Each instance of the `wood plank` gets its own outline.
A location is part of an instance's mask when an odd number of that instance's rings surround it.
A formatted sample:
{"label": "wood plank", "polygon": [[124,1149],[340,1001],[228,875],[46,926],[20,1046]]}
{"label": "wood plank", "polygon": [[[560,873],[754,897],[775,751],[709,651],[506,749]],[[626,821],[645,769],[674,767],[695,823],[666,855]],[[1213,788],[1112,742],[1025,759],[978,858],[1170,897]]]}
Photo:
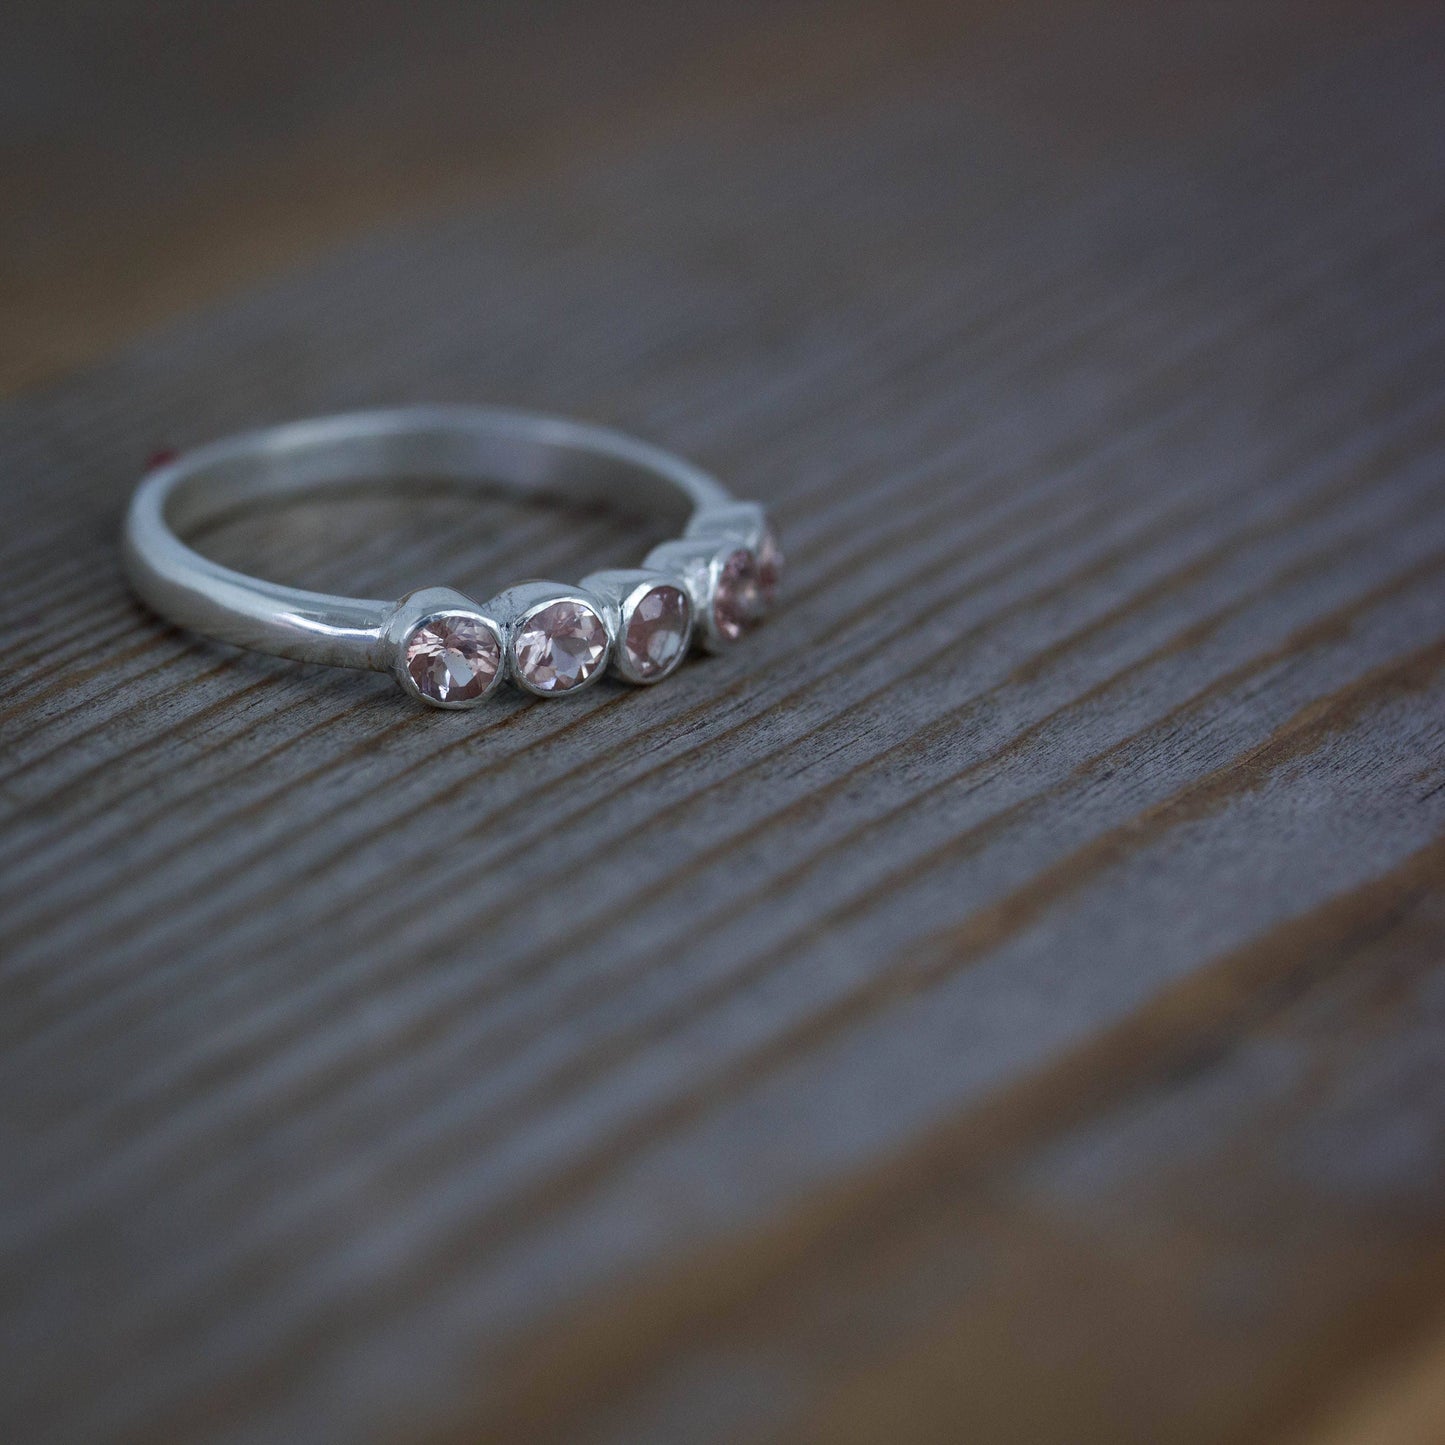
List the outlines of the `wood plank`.
{"label": "wood plank", "polygon": [[1366,1441],[1379,1445],[1427,1445],[1438,1433],[1438,1424],[1445,1412],[1445,1332],[1435,1331],[1421,1346],[1410,1349],[1403,1360],[1394,1360],[1368,1380],[1356,1398],[1304,1437],[1323,1445],[1360,1445]]}
{"label": "wood plank", "polygon": [[[928,6],[875,30],[870,8],[790,94],[783,66],[733,106],[699,106],[537,186],[389,227],[0,406],[0,464],[12,483],[0,627],[7,691],[0,703],[0,1296],[5,1299],[0,1436],[29,1440],[918,1439],[1247,1441],[1327,1431],[1429,1346],[1442,1306],[1441,891],[1445,804],[1445,339],[1439,18],[1333,9],[1302,39],[1288,11],[1198,9],[1165,26],[1144,6],[1051,12],[988,12],[948,25]],[[774,506],[794,563],[780,615],[746,647],[642,693],[602,687],[565,709],[503,701],[481,718],[405,710],[387,682],[236,653],[163,627],[127,599],[113,545],[128,487],[147,453],[282,416],[410,398],[493,400],[593,416],[675,445]],[[465,503],[439,493],[414,510],[375,500],[237,519],[206,538],[219,556],[316,585],[384,591],[448,579],[484,595],[519,566],[566,574],[646,545],[624,519]],[[773,32],[759,10],[729,33],[739,55]],[[873,33],[901,37],[874,71],[855,62]],[[1157,95],[1177,66],[1182,115]],[[693,53],[669,31],[654,64]]]}
{"label": "wood plank", "polygon": [[[729,128],[740,114],[779,113],[790,123],[807,112],[909,84],[923,61],[968,45],[976,81],[998,105],[1001,90],[1026,86],[1026,119],[1039,109],[1064,144],[1137,133],[1143,114],[1152,130],[1187,131],[1222,101],[1243,102],[1276,84],[1282,71],[1370,34],[1370,17],[1354,4],[1317,5],[1306,27],[1217,21],[1205,11],[1176,10],[1175,109],[1161,111],[1141,60],[1159,40],[1149,6],[1060,27],[1054,9],[920,0],[795,0],[785,8],[758,0],[694,0],[686,6],[639,0],[624,6],[557,0],[482,7],[456,0],[334,5],[254,0],[233,14],[202,14],[184,0],[108,0],[102,13],[82,0],[13,0],[0,15],[0,92],[6,97],[7,137],[0,151],[0,256],[0,391],[39,385],[216,296],[323,253],[367,226],[497,204],[529,188],[629,154],[657,134]],[[1012,55],[1020,27],[1034,38],[1037,54],[1022,73]],[[1081,130],[1066,112],[1084,84],[1090,125]],[[1116,74],[1106,99],[1086,79],[1101,64]],[[1068,49],[1055,51],[1049,37],[1062,30]]]}
{"label": "wood plank", "polygon": [[[1435,844],[1386,877],[1268,934],[1170,989],[1121,1024],[1013,1090],[784,1218],[668,1270],[520,1343],[503,1371],[512,1407],[494,1417],[489,1437],[600,1438],[687,1432],[697,1438],[750,1438],[749,1422],[723,1416],[702,1430],[672,1390],[678,1380],[717,1379],[753,1360],[780,1400],[809,1402],[782,1439],[878,1440],[905,1419],[910,1439],[1270,1439],[1317,1384],[1290,1377],[1332,1367],[1332,1394],[1369,1350],[1351,1332],[1405,1333],[1421,1312],[1437,1309],[1444,1258],[1428,1212],[1401,1228],[1428,1185],[1437,1204],[1445,1177],[1400,1136],[1399,1078],[1361,1065],[1388,1030],[1399,1071],[1431,1091],[1441,1017],[1428,959],[1439,935],[1442,848]],[[1351,1177],[1367,1159],[1377,1174],[1372,1198]],[[1378,1131],[1397,1136],[1382,1156]],[[1414,1122],[1433,1122],[1424,1100]]]}
{"label": "wood plank", "polygon": [[956,7],[806,1],[784,8],[743,0],[723,4],[596,6],[569,0],[482,6],[445,0],[347,7],[255,0],[234,14],[200,16],[183,0],[112,0],[101,15],[85,4],[16,0],[0,18],[0,68],[11,131],[0,161],[0,184],[11,201],[0,215],[0,307],[8,322],[0,341],[0,389],[36,386],[213,297],[320,254],[366,227],[488,202],[633,145],[654,131],[734,107],[813,104],[851,84],[861,65],[880,75],[959,26]]}

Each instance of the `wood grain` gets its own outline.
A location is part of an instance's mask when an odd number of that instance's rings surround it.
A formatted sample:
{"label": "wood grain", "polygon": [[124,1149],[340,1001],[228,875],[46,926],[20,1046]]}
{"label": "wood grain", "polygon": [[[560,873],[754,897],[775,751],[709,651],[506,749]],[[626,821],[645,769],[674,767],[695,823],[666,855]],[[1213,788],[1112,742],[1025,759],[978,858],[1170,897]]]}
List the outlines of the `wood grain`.
{"label": "wood grain", "polygon": [[[856,4],[830,29],[813,10],[701,11],[654,34],[649,66],[704,78],[619,107],[588,150],[573,132],[620,90],[609,48],[569,58],[538,106],[561,161],[477,179],[475,150],[335,207],[326,186],[283,241],[263,209],[236,242],[267,280],[106,352],[108,337],[238,283],[224,255],[193,289],[143,277],[82,345],[14,349],[28,388],[3,401],[0,969],[0,1438],[30,1441],[1350,1441],[1428,1438],[1445,1295],[1445,852],[1445,96],[1437,15],[1356,8],[1079,6],[974,10]],[[236,653],[164,627],[129,600],[116,564],[118,518],[145,456],[269,419],[406,399],[488,399],[612,421],[693,455],[774,509],[793,563],[779,616],[740,652],[697,663],[655,692],[600,688],[564,708],[503,701],[482,717],[407,710],[387,682]],[[205,538],[217,556],[310,585],[384,593],[444,581],[484,594],[521,569],[565,574],[646,546],[627,518],[466,503],[439,493],[414,509],[377,499],[238,517]],[[440,8],[411,38],[397,94],[478,61],[523,84],[553,31],[523,26],[497,55]],[[252,185],[303,164],[268,131],[247,141],[213,120]],[[558,9],[569,36],[653,34],[654,11]],[[349,81],[329,96],[297,82],[299,115],[342,114]],[[353,137],[406,103],[362,100]],[[371,74],[386,26],[338,74]]]}

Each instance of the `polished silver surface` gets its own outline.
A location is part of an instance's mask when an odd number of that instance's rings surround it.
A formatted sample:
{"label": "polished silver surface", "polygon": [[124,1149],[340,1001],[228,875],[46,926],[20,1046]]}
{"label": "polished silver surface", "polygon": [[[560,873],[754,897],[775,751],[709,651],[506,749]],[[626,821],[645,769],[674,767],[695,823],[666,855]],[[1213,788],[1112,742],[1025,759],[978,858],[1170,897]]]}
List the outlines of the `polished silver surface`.
{"label": "polished silver surface", "polygon": [[[671,675],[687,654],[695,635],[696,612],[683,579],[675,574],[645,568],[641,569],[609,569],[591,574],[583,579],[583,586],[602,599],[607,627],[614,641],[611,669],[621,680],[638,685],[653,685]],[[644,672],[629,654],[627,644],[628,631],[639,608],[661,586],[673,587],[680,595],[686,612],[675,658],[656,665],[652,672]]]}
{"label": "polished silver surface", "polygon": [[738,501],[711,476],[681,458],[613,430],[559,418],[482,407],[417,406],[336,416],[244,433],[189,452],[150,471],[134,493],[125,527],[124,554],[131,585],[150,607],[173,622],[223,642],[307,662],[394,672],[407,695],[436,706],[475,706],[482,698],[441,703],[420,691],[400,661],[416,628],[443,611],[476,617],[496,632],[507,658],[508,680],[535,693],[517,673],[512,647],[518,626],[550,601],[578,600],[596,608],[608,627],[608,655],[616,659],[622,599],[561,583],[519,583],[481,605],[450,589],[428,588],[394,601],[311,592],[248,576],[206,558],[182,540],[184,534],[235,509],[261,501],[359,484],[413,485],[446,481],[529,496],[647,508],[676,516],[682,537],[648,554],[647,572],[683,586],[692,601],[699,641],[713,650],[725,644],[712,621],[720,558],[739,545],[757,551],[768,531],[759,505]]}

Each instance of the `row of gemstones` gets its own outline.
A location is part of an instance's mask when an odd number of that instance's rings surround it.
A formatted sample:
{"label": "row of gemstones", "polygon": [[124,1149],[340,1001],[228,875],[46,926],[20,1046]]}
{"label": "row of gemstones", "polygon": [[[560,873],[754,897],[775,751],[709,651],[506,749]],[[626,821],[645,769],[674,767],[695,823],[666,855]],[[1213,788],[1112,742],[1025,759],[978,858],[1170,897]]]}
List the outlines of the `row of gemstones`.
{"label": "row of gemstones", "polygon": [[[783,560],[771,532],[764,531],[755,547],[737,546],[722,554],[706,579],[693,579],[693,597],[681,581],[652,580],[644,573],[596,574],[580,591],[607,578],[633,578],[635,585],[613,588],[615,642],[603,612],[578,596],[553,601],[524,612],[508,639],[510,675],[525,690],[544,697],[571,693],[600,677],[611,661],[613,673],[631,683],[648,684],[663,680],[682,662],[694,635],[695,611],[705,611],[700,630],[711,646],[734,643],[759,622],[774,602]],[[491,693],[503,674],[503,644],[500,630],[483,618],[458,611],[443,611],[423,619],[404,640],[399,663],[420,699],[446,707],[467,707]]]}

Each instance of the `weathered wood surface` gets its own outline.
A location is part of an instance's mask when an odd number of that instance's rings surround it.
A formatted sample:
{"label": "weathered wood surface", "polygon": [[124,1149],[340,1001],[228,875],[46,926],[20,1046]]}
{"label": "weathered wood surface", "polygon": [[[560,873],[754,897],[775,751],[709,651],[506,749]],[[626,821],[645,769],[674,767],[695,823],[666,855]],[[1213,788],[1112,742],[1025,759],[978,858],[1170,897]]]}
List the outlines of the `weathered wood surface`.
{"label": "weathered wood surface", "polygon": [[[718,61],[698,77],[538,182],[416,183],[450,208],[375,229],[391,190],[295,231],[293,256],[364,221],[366,235],[0,404],[5,491],[0,1178],[0,1439],[31,1441],[1435,1441],[1445,1384],[1445,94],[1443,24],[1428,11],[1085,7],[972,15],[896,7],[794,15],[705,13],[734,56],[784,46],[759,73]],[[747,647],[643,693],[601,688],[569,707],[503,702],[482,717],[406,709],[387,682],[238,654],[160,626],[126,599],[114,548],[123,502],[145,455],[259,421],[410,398],[493,400],[602,418],[680,448],[774,506],[794,563],[782,611]],[[209,538],[217,553],[304,583],[372,592],[443,580],[485,591],[514,574],[620,560],[638,537],[621,524],[437,498],[412,511],[378,500],[240,520]],[[568,13],[602,73],[655,18],[632,11]],[[178,303],[162,281],[135,284],[127,316]],[[41,360],[76,359],[70,330]]]}

